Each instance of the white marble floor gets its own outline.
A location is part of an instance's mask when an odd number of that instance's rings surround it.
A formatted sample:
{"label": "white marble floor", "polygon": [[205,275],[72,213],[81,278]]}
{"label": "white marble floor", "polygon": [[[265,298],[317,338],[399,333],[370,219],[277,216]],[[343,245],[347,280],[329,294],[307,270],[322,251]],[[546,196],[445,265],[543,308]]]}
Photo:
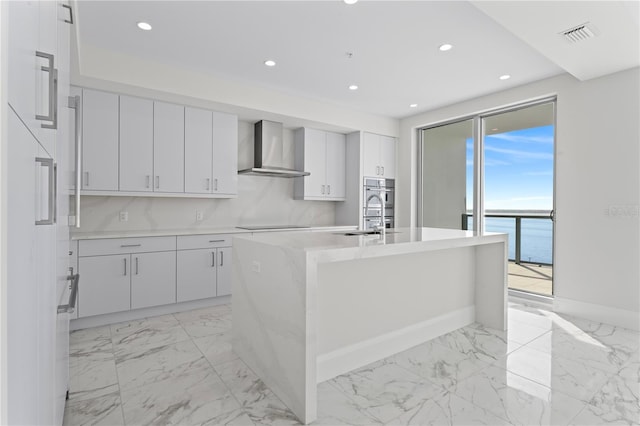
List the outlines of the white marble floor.
{"label": "white marble floor", "polygon": [[[318,425],[423,425],[432,424],[455,425],[565,425],[640,424],[640,333],[569,317],[532,307],[510,303],[508,333],[471,325],[319,385]],[[233,352],[230,342],[231,318],[230,305],[216,307],[73,332],[71,336],[70,396],[65,413],[65,425],[165,425],[269,425],[298,424],[292,414],[282,403]]]}

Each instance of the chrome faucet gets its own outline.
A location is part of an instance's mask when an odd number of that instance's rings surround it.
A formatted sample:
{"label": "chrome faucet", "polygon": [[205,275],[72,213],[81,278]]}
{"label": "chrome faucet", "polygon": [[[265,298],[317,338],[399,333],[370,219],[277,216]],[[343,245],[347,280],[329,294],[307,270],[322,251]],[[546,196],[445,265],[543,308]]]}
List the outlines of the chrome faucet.
{"label": "chrome faucet", "polygon": [[384,200],[382,196],[374,193],[367,198],[365,205],[365,211],[368,212],[369,204],[373,198],[377,198],[380,202],[381,207],[380,216],[380,224],[377,229],[373,228],[380,233],[381,239],[384,239],[386,230],[385,217],[385,204]]}

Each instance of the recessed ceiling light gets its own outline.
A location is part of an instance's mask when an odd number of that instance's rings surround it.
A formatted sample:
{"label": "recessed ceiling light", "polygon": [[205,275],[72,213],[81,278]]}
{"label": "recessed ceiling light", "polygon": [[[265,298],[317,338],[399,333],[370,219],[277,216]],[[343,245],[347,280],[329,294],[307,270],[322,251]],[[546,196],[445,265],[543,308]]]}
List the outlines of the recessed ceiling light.
{"label": "recessed ceiling light", "polygon": [[499,129],[497,128],[492,128],[491,131],[496,131]]}
{"label": "recessed ceiling light", "polygon": [[353,84],[348,87],[350,91],[351,90],[354,91],[358,89],[358,86],[354,84]]}
{"label": "recessed ceiling light", "polygon": [[501,80],[507,80],[511,78],[511,76],[507,74],[503,75],[502,75],[498,78]]}
{"label": "recessed ceiling light", "polygon": [[358,0],[343,0],[345,4],[350,5],[357,3]]}
{"label": "recessed ceiling light", "polygon": [[267,60],[264,62],[264,66],[265,65],[269,67],[274,67],[276,64],[276,62],[272,60]]}
{"label": "recessed ceiling light", "polygon": [[451,50],[453,46],[450,44],[442,44],[439,48],[440,51],[446,51]]}
{"label": "recessed ceiling light", "polygon": [[152,27],[149,23],[145,22],[138,22],[137,25],[139,29],[143,30],[148,31],[152,29]]}
{"label": "recessed ceiling light", "polygon": [[413,103],[415,104],[410,104],[409,107],[411,108],[415,108],[419,105],[417,104]]}

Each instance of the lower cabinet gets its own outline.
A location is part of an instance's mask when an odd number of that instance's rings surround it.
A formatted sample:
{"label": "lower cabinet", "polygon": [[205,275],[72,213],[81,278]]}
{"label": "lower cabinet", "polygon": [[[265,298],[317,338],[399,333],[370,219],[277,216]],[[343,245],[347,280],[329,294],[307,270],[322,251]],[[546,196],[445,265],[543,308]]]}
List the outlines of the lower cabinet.
{"label": "lower cabinet", "polygon": [[115,255],[84,257],[78,258],[78,266],[82,279],[82,284],[78,291],[78,316],[83,317],[115,312],[125,311],[131,309],[131,301],[130,297],[131,291],[131,255]]}
{"label": "lower cabinet", "polygon": [[217,271],[217,296],[230,295],[232,291],[232,248],[230,247],[218,248],[219,265]]}
{"label": "lower cabinet", "polygon": [[177,251],[177,302],[181,302],[231,294],[231,247],[184,250]]}
{"label": "lower cabinet", "polygon": [[131,309],[148,307],[168,304],[176,302],[176,251],[168,252],[140,253],[131,255]]}

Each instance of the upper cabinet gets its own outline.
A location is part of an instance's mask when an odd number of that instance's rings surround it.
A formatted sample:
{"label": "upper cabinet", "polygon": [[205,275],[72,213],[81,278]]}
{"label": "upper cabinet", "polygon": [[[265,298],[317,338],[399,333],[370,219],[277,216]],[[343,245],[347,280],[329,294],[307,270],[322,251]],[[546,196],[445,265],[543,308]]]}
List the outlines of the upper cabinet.
{"label": "upper cabinet", "polygon": [[154,192],[184,192],[184,173],[185,167],[184,154],[185,123],[184,118],[185,110],[184,106],[159,102],[154,102],[153,123],[153,148],[154,186]]}
{"label": "upper cabinet", "polygon": [[345,135],[308,128],[296,129],[295,136],[295,168],[309,172],[309,176],[295,178],[294,189],[294,198],[306,200],[321,200],[344,201],[346,193],[346,139]]}
{"label": "upper cabinet", "polygon": [[82,188],[85,193],[104,191],[111,195],[130,195],[200,197],[235,197],[237,193],[237,143],[238,127],[237,116],[151,100],[102,92],[83,88],[83,113]]}
{"label": "upper cabinet", "polygon": [[93,191],[118,191],[119,135],[119,95],[84,89],[82,95],[83,100],[82,155],[82,189]]}
{"label": "upper cabinet", "polygon": [[363,157],[363,175],[367,177],[374,177],[395,178],[395,163],[396,155],[395,138],[364,132]]}

